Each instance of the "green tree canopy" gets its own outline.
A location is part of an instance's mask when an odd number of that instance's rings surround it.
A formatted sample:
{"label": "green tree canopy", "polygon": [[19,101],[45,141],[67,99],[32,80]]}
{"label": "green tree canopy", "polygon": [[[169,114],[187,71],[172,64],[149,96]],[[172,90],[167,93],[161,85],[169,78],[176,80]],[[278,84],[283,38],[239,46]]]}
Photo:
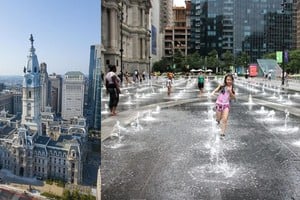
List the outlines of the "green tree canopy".
{"label": "green tree canopy", "polygon": [[226,51],[226,52],[222,54],[222,58],[223,64],[222,62],[223,71],[227,71],[227,73],[230,69],[231,68],[229,67],[234,65],[234,56],[230,51]]}
{"label": "green tree canopy", "polygon": [[218,54],[216,50],[215,49],[211,51],[208,54],[208,56],[206,62],[206,67],[211,69],[215,69],[215,68],[220,66],[220,63],[218,58]]}
{"label": "green tree canopy", "polygon": [[[200,56],[198,52],[195,52],[192,54],[187,55],[186,59],[185,60],[184,65],[185,67],[183,71],[185,72],[189,70],[194,68],[195,69],[200,69],[204,64],[203,60]],[[187,67],[188,65],[188,69]]]}

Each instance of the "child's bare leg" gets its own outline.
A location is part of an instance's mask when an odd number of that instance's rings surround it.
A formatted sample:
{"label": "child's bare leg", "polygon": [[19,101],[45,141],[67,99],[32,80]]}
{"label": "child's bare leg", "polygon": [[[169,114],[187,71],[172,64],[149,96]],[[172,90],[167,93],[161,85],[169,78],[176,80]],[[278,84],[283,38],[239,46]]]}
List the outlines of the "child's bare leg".
{"label": "child's bare leg", "polygon": [[216,111],[216,120],[219,124],[222,116],[222,113],[218,111]]}
{"label": "child's bare leg", "polygon": [[221,135],[225,136],[223,135],[225,135],[226,128],[227,130],[227,125],[229,110],[227,107],[224,111],[223,109],[221,120]]}

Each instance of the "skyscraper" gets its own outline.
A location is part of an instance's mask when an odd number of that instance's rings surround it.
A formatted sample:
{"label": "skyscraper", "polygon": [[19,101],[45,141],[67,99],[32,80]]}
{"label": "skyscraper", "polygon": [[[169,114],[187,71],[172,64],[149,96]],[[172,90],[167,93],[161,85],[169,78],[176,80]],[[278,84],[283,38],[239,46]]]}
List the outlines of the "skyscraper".
{"label": "skyscraper", "polygon": [[254,63],[256,59],[261,58],[263,54],[273,52],[277,50],[282,50],[283,46],[288,49],[295,49],[295,29],[293,15],[293,4],[292,0],[287,0],[287,6],[284,13],[281,6],[282,0],[275,0],[261,1],[251,0],[247,1],[233,0],[207,1],[208,0],[192,0],[191,23],[191,45],[192,51],[198,51],[202,56],[206,56],[211,50],[216,49],[219,55],[227,51],[231,51],[235,56],[242,52],[246,52]]}
{"label": "skyscraper", "polygon": [[63,80],[62,99],[62,118],[66,120],[68,120],[74,117],[81,117],[83,116],[84,94],[85,86],[84,88],[85,82],[85,78],[83,73],[78,71],[71,71],[66,73]]}
{"label": "skyscraper", "polygon": [[50,92],[50,104],[54,113],[58,116],[61,116],[61,111],[62,111],[61,107],[62,103],[62,79],[61,75],[54,74],[50,74],[49,77],[51,87]]}
{"label": "skyscraper", "polygon": [[90,53],[89,74],[89,78],[88,85],[89,83],[88,94],[88,101],[87,105],[88,115],[88,120],[89,127],[93,128],[97,130],[100,130],[101,122],[101,115],[100,117],[101,111],[101,93],[100,95],[101,87],[101,82],[100,84],[101,74],[100,64],[101,46],[99,45],[92,45],[90,49]]}
{"label": "skyscraper", "polygon": [[44,111],[46,106],[49,106],[50,100],[49,102],[50,92],[50,88],[51,88],[48,75],[47,68],[47,64],[45,63],[41,63],[40,65],[41,85],[41,111]]}

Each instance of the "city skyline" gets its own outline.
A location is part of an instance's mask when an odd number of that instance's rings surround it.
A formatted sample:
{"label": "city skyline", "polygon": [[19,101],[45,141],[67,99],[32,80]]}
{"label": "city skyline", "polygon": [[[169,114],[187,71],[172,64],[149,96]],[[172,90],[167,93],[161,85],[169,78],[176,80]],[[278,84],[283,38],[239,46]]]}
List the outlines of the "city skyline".
{"label": "city skyline", "polygon": [[30,34],[32,34],[34,39],[34,45],[39,63],[46,63],[48,73],[64,74],[68,71],[80,71],[88,75],[89,65],[90,45],[100,44],[100,0],[78,1],[68,0],[60,1],[56,0],[40,1],[29,0],[20,2],[15,0],[7,1],[1,3],[0,11],[1,13],[0,24],[2,31],[0,39],[0,51],[1,57],[0,61],[1,75],[23,75],[23,69],[26,65],[30,47]]}

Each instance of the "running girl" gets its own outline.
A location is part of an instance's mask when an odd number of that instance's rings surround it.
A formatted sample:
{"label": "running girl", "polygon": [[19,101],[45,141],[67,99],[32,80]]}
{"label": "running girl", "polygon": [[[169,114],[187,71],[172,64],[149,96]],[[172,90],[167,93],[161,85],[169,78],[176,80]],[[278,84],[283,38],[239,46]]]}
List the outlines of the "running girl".
{"label": "running girl", "polygon": [[235,99],[235,94],[233,85],[234,79],[232,75],[231,74],[227,74],[224,79],[224,84],[218,86],[212,93],[213,96],[216,92],[219,92],[216,102],[216,120],[221,127],[221,136],[225,137],[225,130],[226,132],[228,118],[230,107],[230,101],[231,99]]}

